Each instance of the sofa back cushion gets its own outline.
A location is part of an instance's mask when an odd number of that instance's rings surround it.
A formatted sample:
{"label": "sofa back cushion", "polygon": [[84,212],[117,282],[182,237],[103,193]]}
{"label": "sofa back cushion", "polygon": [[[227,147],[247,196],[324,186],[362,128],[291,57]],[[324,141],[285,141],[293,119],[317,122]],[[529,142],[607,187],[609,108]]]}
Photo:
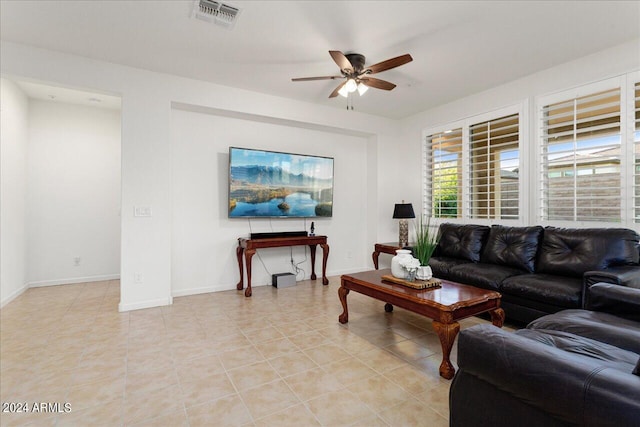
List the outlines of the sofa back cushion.
{"label": "sofa back cushion", "polygon": [[550,227],[546,227],[544,231],[537,265],[537,272],[570,276],[582,276],[584,272],[592,270],[601,270],[618,265],[637,264],[639,259],[638,246],[639,235],[631,229],[613,228],[573,229]]}
{"label": "sofa back cushion", "polygon": [[443,223],[439,227],[440,239],[436,252],[438,256],[442,256],[462,259],[466,259],[473,262],[479,262],[483,243],[489,231],[489,227],[480,225]]}
{"label": "sofa back cushion", "polygon": [[486,243],[482,252],[481,261],[487,263],[507,266],[519,269],[524,270],[530,273],[534,272],[537,251],[539,240],[543,230],[542,226],[522,227],[509,227],[498,225],[493,225],[489,233]]}

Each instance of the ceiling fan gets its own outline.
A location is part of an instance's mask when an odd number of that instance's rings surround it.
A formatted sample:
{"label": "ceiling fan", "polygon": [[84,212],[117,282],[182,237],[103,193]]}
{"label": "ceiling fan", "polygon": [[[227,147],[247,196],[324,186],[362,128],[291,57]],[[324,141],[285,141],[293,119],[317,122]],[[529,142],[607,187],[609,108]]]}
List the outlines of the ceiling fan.
{"label": "ceiling fan", "polygon": [[344,54],[339,51],[328,51],[334,61],[340,68],[341,75],[297,78],[293,78],[292,81],[303,81],[326,80],[345,79],[345,81],[338,85],[328,97],[333,98],[340,94],[345,97],[350,93],[358,91],[360,95],[364,94],[369,87],[385,90],[390,90],[395,89],[396,85],[387,81],[368,76],[378,73],[403,65],[412,61],[411,55],[407,54],[393,58],[365,67],[365,58],[362,54],[354,53]]}

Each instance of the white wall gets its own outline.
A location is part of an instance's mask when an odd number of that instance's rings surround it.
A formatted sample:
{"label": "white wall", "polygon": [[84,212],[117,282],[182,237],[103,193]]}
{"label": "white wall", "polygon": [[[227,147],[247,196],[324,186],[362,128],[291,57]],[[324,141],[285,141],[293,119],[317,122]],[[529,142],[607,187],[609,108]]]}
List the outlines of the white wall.
{"label": "white wall", "polygon": [[[595,82],[640,69],[640,38],[627,43],[537,73],[503,85],[412,116],[401,121],[403,132],[403,140],[409,152],[407,160],[411,165],[405,174],[411,183],[421,183],[421,168],[419,164],[423,134],[424,130],[480,114],[489,112],[520,103],[524,103],[526,110],[526,121],[531,124],[535,123],[535,97]],[[530,170],[533,166],[535,136],[536,128],[532,125],[522,137],[521,155]],[[522,224],[531,224],[536,222],[530,199],[536,195],[524,198],[528,202],[524,208]],[[421,201],[421,185],[413,188],[412,200]],[[525,191],[529,191],[530,186],[525,186]],[[590,226],[598,226],[594,222]]]}
{"label": "white wall", "polygon": [[[328,276],[363,269],[370,263],[370,250],[364,251],[368,218],[362,215],[362,207],[367,205],[367,138],[289,126],[180,110],[174,110],[172,114],[172,192],[173,196],[172,275],[172,292],[173,296],[235,288],[239,275],[235,249],[238,237],[248,237],[250,232],[289,231],[309,230],[311,220],[295,219],[236,219],[228,219],[228,156],[229,146],[270,150],[334,157],[334,203],[333,218],[314,218],[316,234],[327,235],[330,252],[327,269]],[[291,272],[289,248],[275,248],[257,251],[264,263],[254,255],[252,266],[252,286],[271,285],[271,273]],[[309,257],[308,247],[293,247],[294,262],[300,262]],[[317,247],[316,274],[321,278],[322,250]],[[308,261],[300,265],[308,279],[311,269]]]}
{"label": "white wall", "polygon": [[[120,265],[120,111],[31,99],[29,115],[29,144],[27,190],[27,218],[28,230],[27,249],[28,281],[30,286],[36,286],[83,282],[119,278]],[[80,257],[80,262],[76,266],[75,257]]]}
{"label": "white wall", "polygon": [[26,289],[27,280],[26,275],[26,202],[25,198],[28,133],[28,100],[25,94],[12,82],[3,78],[0,81],[0,228],[0,305],[4,306]]}
{"label": "white wall", "polygon": [[[374,151],[366,152],[367,174],[377,178],[368,180],[366,185],[367,201],[360,214],[363,219],[357,226],[363,230],[364,241],[357,243],[363,253],[371,253],[374,242],[379,239],[378,230],[387,228],[386,222],[394,224],[388,213],[388,200],[403,198],[404,189],[395,189],[394,194],[385,194],[384,209],[378,200],[380,193],[376,185],[377,181],[394,179],[403,169],[380,154],[395,150],[403,150],[403,141],[398,139],[398,122],[353,111],[346,111],[183,78],[176,77],[2,41],[0,45],[0,69],[3,76],[46,82],[54,85],[117,95],[122,98],[122,144],[121,297],[120,310],[129,310],[168,304],[172,302],[172,214],[173,210],[171,168],[172,163],[171,130],[172,103],[244,115],[255,122],[286,122],[285,126],[312,129],[329,128],[344,135],[367,135],[367,144]],[[134,206],[150,206],[154,215],[150,218],[133,217]],[[348,244],[348,240],[330,236],[333,249]],[[385,224],[377,223],[381,215]],[[137,284],[134,277],[144,278]]]}

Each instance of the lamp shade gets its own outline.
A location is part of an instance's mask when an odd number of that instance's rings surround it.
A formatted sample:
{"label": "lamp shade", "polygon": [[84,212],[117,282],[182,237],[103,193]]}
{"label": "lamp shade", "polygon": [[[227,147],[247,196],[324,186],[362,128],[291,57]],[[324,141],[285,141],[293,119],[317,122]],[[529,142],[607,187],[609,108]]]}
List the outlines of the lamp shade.
{"label": "lamp shade", "polygon": [[350,93],[355,92],[357,88],[357,84],[355,80],[351,78],[349,78],[346,83],[344,87],[346,87],[347,91]]}
{"label": "lamp shade", "polygon": [[395,204],[393,215],[393,219],[402,219],[415,218],[415,214],[411,203],[403,203],[399,204]]}
{"label": "lamp shade", "polygon": [[360,96],[364,95],[368,89],[368,86],[364,85],[363,83],[359,83],[357,87],[358,92]]}

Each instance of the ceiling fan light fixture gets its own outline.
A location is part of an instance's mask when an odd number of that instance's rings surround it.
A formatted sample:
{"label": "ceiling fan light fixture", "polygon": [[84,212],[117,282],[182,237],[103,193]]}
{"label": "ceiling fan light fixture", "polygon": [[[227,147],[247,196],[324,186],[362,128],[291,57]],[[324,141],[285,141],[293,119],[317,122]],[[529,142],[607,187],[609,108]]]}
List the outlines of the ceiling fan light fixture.
{"label": "ceiling fan light fixture", "polygon": [[[357,90],[360,96],[364,95],[369,87],[389,91],[393,89],[397,86],[390,82],[368,76],[398,67],[412,61],[411,55],[407,54],[403,55],[380,62],[365,68],[365,58],[362,54],[352,53],[344,54],[339,51],[328,51],[333,60],[340,69],[341,75],[324,76],[297,78],[293,78],[292,81],[304,81],[345,79],[347,80],[342,82],[330,93],[329,98],[334,98],[339,95],[346,97]],[[212,0],[196,0],[199,1],[214,1]]]}
{"label": "ceiling fan light fixture", "polygon": [[347,89],[348,93],[352,93],[356,91],[357,89],[357,84],[355,80],[351,78],[349,78],[346,83],[344,87]]}

